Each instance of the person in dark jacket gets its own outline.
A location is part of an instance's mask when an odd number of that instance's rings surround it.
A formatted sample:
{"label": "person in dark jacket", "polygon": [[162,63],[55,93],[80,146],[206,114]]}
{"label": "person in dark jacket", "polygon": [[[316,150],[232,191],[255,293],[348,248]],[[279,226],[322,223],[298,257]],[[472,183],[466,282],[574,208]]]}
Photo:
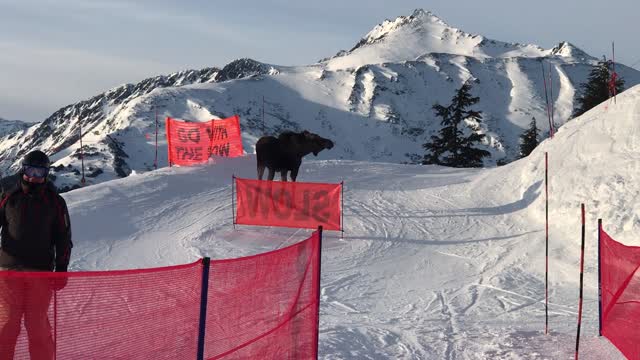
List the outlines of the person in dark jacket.
{"label": "person in dark jacket", "polygon": [[[72,245],[69,215],[65,201],[47,181],[50,163],[49,158],[43,152],[36,150],[27,154],[24,159],[14,188],[6,188],[6,181],[2,182],[3,194],[0,204],[1,247],[0,252],[0,270],[31,272],[44,271],[67,272]],[[0,273],[0,359],[13,359],[15,348],[23,317],[29,340],[29,352],[33,360],[52,360],[54,355],[54,345],[48,315],[48,311],[53,291],[61,290],[66,284],[67,277],[54,278],[12,276]]]}

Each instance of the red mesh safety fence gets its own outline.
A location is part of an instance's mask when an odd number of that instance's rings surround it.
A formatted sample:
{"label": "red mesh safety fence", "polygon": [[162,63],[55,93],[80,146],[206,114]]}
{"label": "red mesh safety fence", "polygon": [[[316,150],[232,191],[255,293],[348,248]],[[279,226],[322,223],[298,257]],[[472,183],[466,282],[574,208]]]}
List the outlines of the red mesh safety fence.
{"label": "red mesh safety fence", "polygon": [[628,359],[640,359],[640,309],[640,275],[638,271],[640,264],[640,247],[625,246],[612,239],[604,230],[600,230],[600,260],[602,324],[602,335],[608,338]]}
{"label": "red mesh safety fence", "polygon": [[205,359],[262,359],[314,359],[317,353],[320,258],[320,235],[317,231],[307,240],[283,249],[246,258],[211,261],[209,271],[205,333],[199,328],[203,283],[203,260],[185,265],[152,269],[116,271],[63,273],[0,271],[0,359],[33,360],[142,359],[197,359],[199,335],[204,333]]}
{"label": "red mesh safety fence", "polygon": [[341,230],[341,196],[342,184],[307,183],[299,182],[265,181],[235,178],[237,205],[236,223],[246,225],[275,226],[299,228],[316,228],[321,225],[326,230]]}
{"label": "red mesh safety fence", "polygon": [[166,128],[168,147],[168,158],[170,164],[183,165],[192,165],[207,162],[211,156],[236,157],[243,155],[243,150],[239,117],[236,115],[232,117],[220,120],[213,120],[206,122],[187,122],[170,118],[166,118]]}
{"label": "red mesh safety fence", "polygon": [[239,259],[215,261],[210,262],[209,300],[212,305],[208,306],[205,345],[205,359],[316,359],[318,329],[320,254],[320,235],[316,232],[307,240],[288,247],[268,253]]}
{"label": "red mesh safety fence", "polygon": [[[2,328],[0,358],[5,359],[10,358],[12,339],[18,336],[14,359],[29,359],[30,350],[32,360],[51,359],[55,348],[56,359],[190,359],[195,357],[197,344],[202,272],[201,260],[192,264],[155,269],[95,272],[69,272],[66,287],[57,291],[52,290],[67,276],[62,273],[0,272],[0,280],[4,288],[0,292],[0,324]],[[21,326],[20,317],[24,319]]]}

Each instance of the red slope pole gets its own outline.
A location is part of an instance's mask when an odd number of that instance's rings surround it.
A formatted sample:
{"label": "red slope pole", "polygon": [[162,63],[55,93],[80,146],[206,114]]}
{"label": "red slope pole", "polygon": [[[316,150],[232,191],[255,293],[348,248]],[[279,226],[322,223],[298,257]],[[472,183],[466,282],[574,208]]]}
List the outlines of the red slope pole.
{"label": "red slope pole", "polygon": [[546,82],[546,78],[543,61],[541,64],[543,78],[543,82],[544,86],[546,111],[547,111],[549,126],[550,132],[550,136],[553,137],[551,119],[551,117],[549,109],[549,102],[547,88]]}
{"label": "red slope pole", "polygon": [[602,223],[602,219],[598,219],[598,302],[599,324],[599,336],[602,336],[602,296],[601,277],[602,273],[601,272],[601,243]]}
{"label": "red slope pole", "polygon": [[158,118],[157,109],[155,109],[155,152],[154,167],[157,171],[158,160],[157,162],[158,154]]}
{"label": "red slope pole", "polygon": [[585,236],[585,208],[584,204],[581,204],[581,218],[582,222],[581,227],[582,227],[581,238],[581,248],[580,271],[580,286],[579,299],[578,320],[577,333],[575,355],[575,359],[578,360],[579,348],[580,333],[581,327],[582,309],[583,299],[583,280],[584,258]]}
{"label": "red slope pole", "polygon": [[83,135],[82,130],[81,121],[78,119],[80,135],[80,151],[81,165],[82,175],[81,182],[83,186],[85,184],[84,165],[84,161],[83,148],[82,139]]}
{"label": "red slope pole", "polygon": [[550,62],[549,67],[549,83],[550,99],[549,103],[550,111],[550,134],[551,138],[553,138],[555,130],[554,115],[554,100],[553,95],[552,74],[552,66]]}
{"label": "red slope pole", "polygon": [[549,153],[545,152],[545,335],[548,334],[548,267],[549,263],[548,258],[549,249],[548,212],[548,154]]}
{"label": "red slope pole", "polygon": [[614,100],[614,104],[616,104],[616,90],[617,92],[616,85],[617,75],[615,71],[615,51],[614,42],[612,42],[612,60],[613,80],[613,90]]}

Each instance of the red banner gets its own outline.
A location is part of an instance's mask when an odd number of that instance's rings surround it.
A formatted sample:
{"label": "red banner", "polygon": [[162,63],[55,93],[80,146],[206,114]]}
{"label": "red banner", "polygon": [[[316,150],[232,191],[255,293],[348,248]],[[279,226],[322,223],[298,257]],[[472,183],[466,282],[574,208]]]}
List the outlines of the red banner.
{"label": "red banner", "polygon": [[206,163],[211,156],[236,157],[243,155],[243,150],[239,117],[236,115],[230,118],[219,120],[213,120],[206,122],[187,122],[180,120],[169,118],[166,119],[166,127],[168,146],[168,158],[170,164],[181,165],[190,165]]}
{"label": "red banner", "polygon": [[600,230],[600,261],[601,291],[601,334],[607,338],[629,359],[640,359],[640,308],[640,265],[640,247],[625,246],[612,239],[604,230]]}
{"label": "red banner", "polygon": [[321,225],[326,230],[341,230],[341,196],[342,184],[309,183],[253,180],[235,178],[237,205],[236,224],[286,227],[299,228],[316,228]]}

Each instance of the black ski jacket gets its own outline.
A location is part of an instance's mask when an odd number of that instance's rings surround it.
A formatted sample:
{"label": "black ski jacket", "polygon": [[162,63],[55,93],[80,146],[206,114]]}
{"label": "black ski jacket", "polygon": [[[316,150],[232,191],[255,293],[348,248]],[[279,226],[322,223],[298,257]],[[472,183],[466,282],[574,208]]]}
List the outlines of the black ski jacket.
{"label": "black ski jacket", "polygon": [[72,246],[70,222],[66,203],[62,197],[55,192],[54,188],[45,185],[33,192],[25,193],[20,186],[3,194],[0,204],[1,247],[0,252],[0,268],[28,268],[46,271],[67,271]]}

